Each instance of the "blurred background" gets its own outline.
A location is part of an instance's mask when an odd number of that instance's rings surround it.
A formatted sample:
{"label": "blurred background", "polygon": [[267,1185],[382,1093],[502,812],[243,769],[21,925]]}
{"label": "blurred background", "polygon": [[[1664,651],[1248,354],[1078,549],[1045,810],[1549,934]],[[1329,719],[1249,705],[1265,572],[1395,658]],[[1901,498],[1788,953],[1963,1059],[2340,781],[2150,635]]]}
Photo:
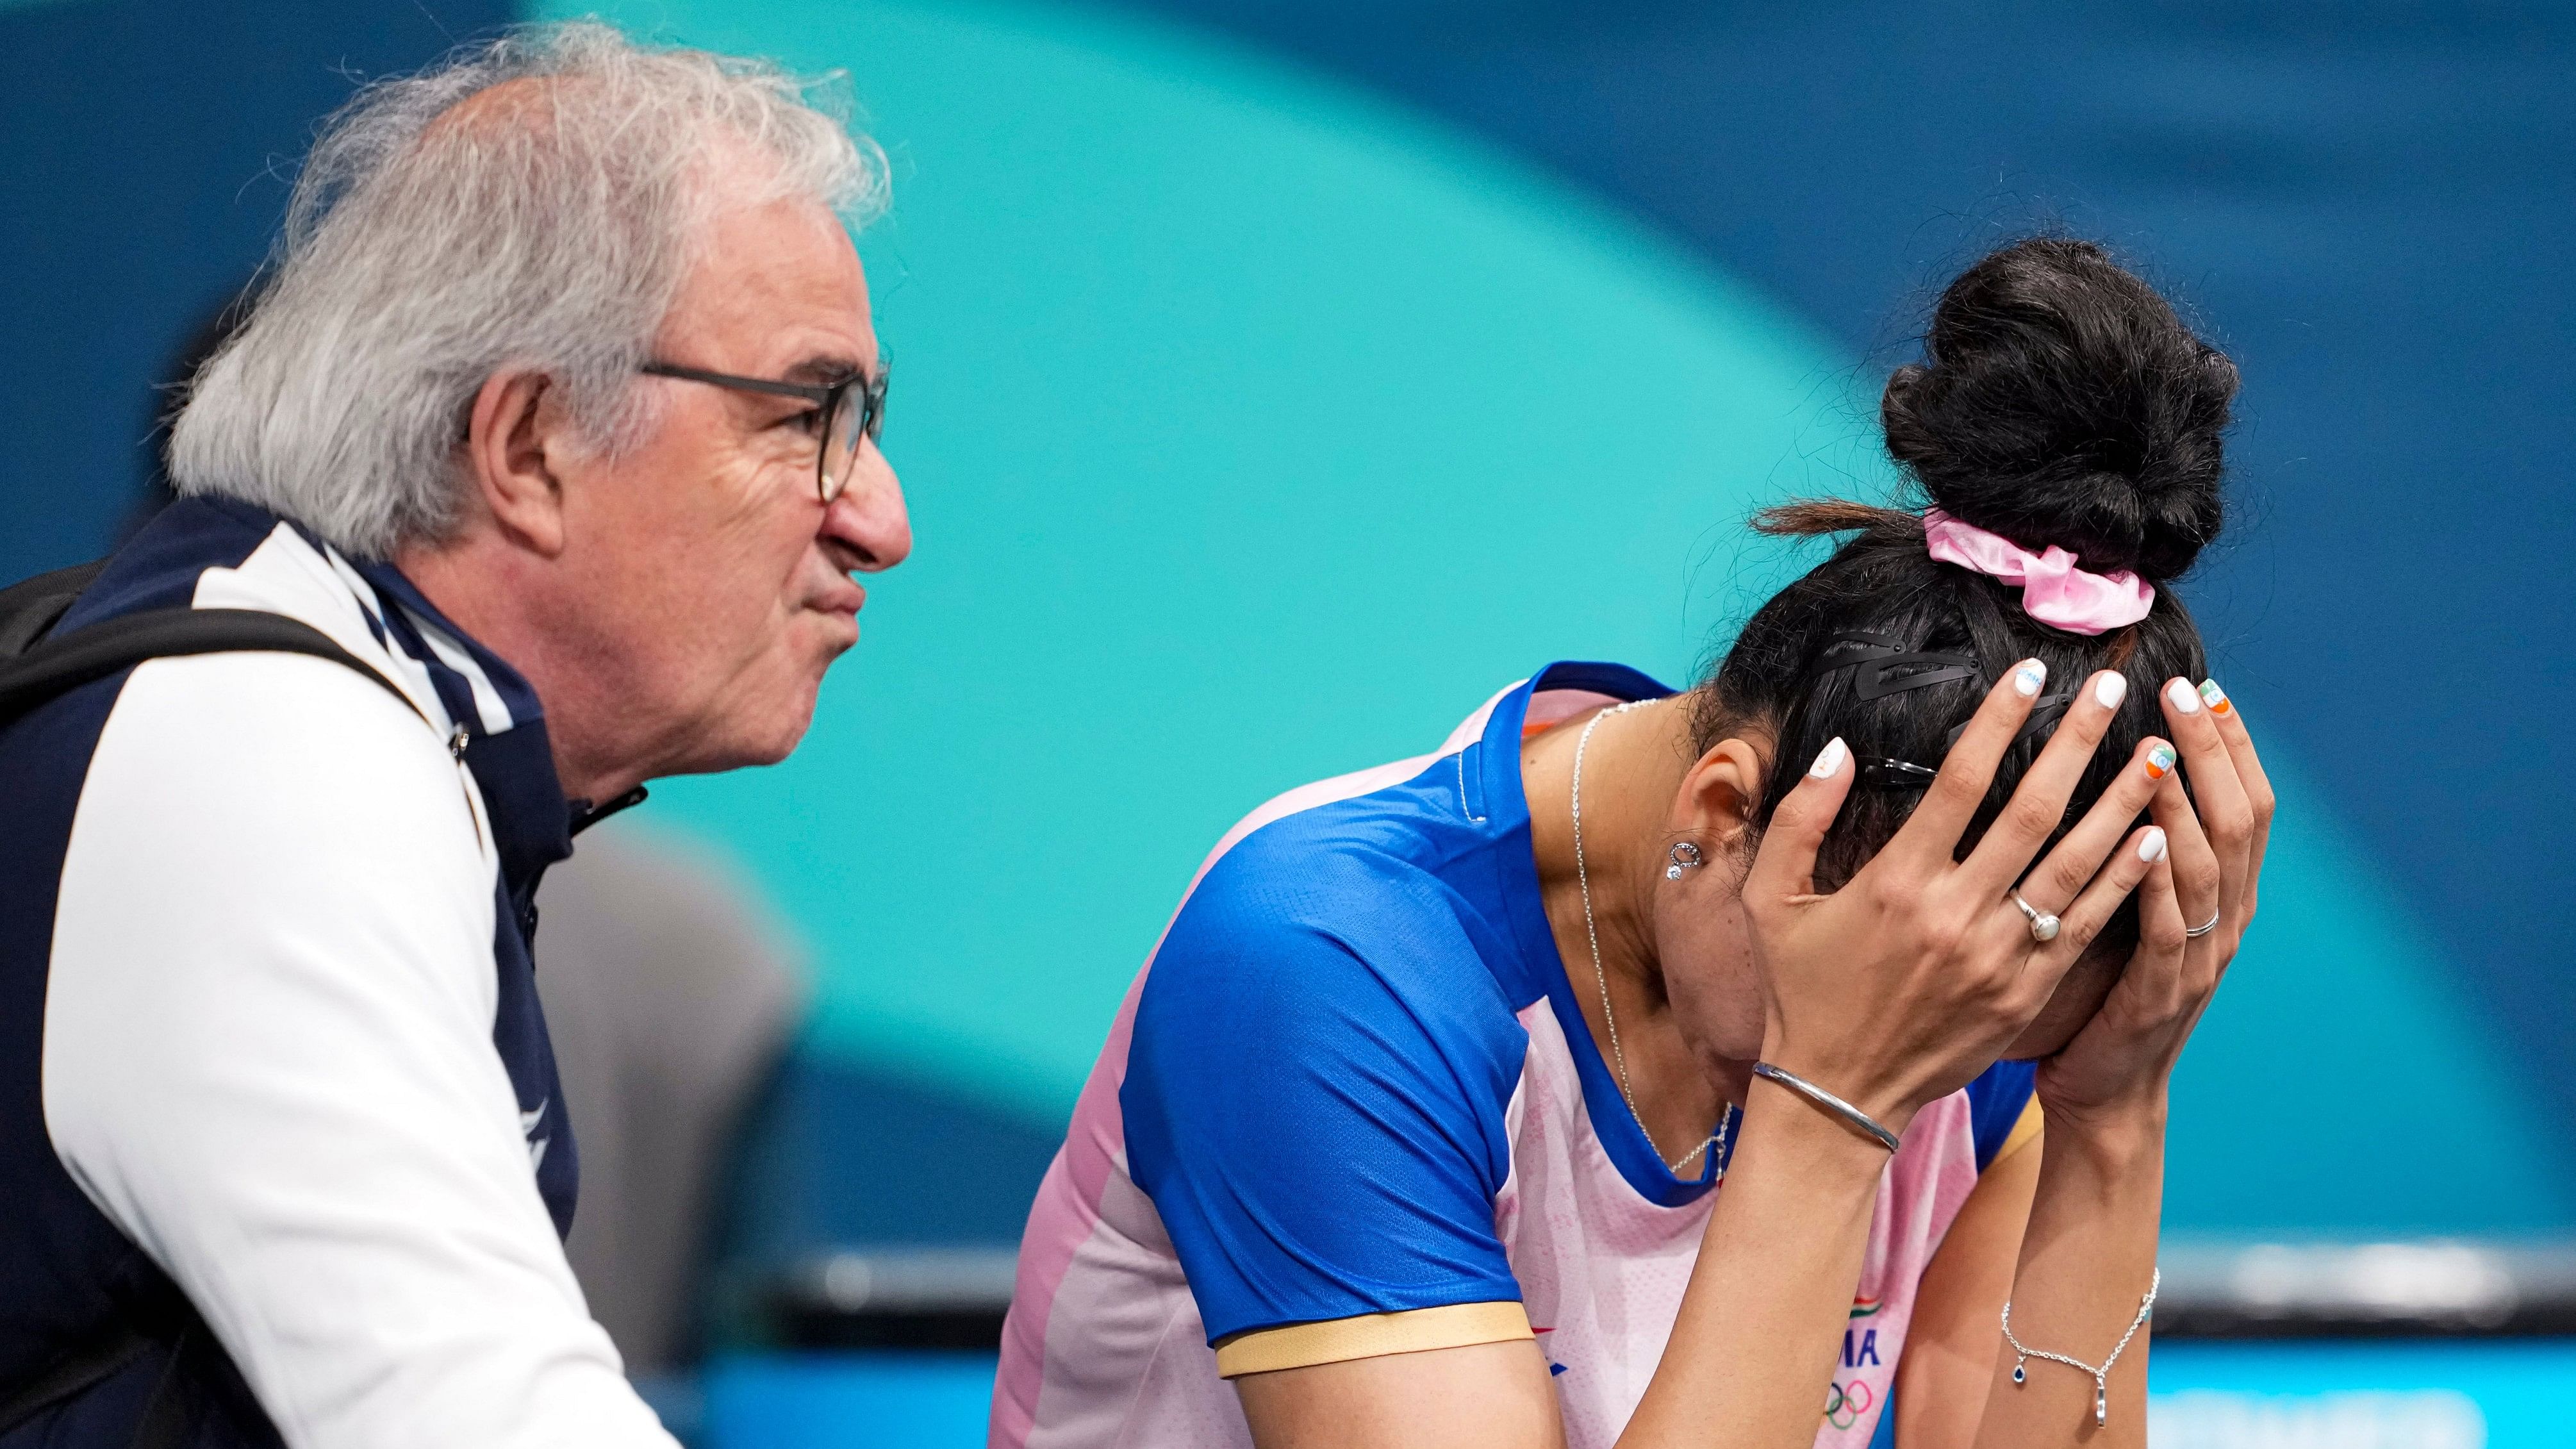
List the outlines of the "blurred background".
{"label": "blurred background", "polygon": [[[1942,279],[1988,247],[2043,226],[2103,239],[2165,288],[2244,369],[2229,533],[2183,587],[2283,786],[2262,922],[2177,1080],[2155,1381],[2158,1446],[2561,1444],[2575,1357],[2576,1071],[2563,903],[2576,896],[2562,721],[2576,704],[2576,516],[2564,481],[2576,331],[2576,6],[2404,3],[2213,5],[1142,0],[1123,6],[856,0],[633,0],[605,12],[638,34],[831,69],[894,164],[894,210],[860,240],[899,381],[887,447],[908,485],[920,549],[872,591],[863,644],[833,675],[807,745],[778,769],[664,785],[547,885],[544,971],[587,1169],[574,1253],[593,1301],[668,1420],[707,1446],[976,1444],[1020,1220],[1123,990],[1205,849],[1244,811],[1289,785],[1427,748],[1490,692],[1555,657],[1618,658],[1683,684],[1801,557],[1744,533],[1752,508],[1800,493],[1884,493],[1874,402]],[[594,11],[474,0],[0,0],[0,582],[98,555],[151,506],[161,396],[259,267],[313,125],[359,84],[516,19]]]}

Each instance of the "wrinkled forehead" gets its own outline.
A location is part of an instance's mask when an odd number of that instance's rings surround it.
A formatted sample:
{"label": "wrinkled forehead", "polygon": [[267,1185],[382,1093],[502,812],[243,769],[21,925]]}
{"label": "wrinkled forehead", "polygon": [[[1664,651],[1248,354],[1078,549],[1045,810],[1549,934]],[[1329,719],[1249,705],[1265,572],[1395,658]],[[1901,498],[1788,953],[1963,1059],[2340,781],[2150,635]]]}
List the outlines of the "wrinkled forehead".
{"label": "wrinkled forehead", "polygon": [[740,184],[718,182],[659,338],[664,352],[706,365],[772,376],[838,375],[875,370],[878,360],[863,270],[850,236],[838,217],[820,202],[802,196],[762,197]]}

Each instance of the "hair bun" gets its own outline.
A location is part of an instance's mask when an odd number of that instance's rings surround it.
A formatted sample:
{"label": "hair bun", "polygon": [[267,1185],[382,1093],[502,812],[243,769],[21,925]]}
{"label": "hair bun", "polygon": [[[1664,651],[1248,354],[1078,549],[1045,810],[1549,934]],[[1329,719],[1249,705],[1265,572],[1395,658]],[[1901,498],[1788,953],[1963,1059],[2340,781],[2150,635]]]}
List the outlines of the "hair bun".
{"label": "hair bun", "polygon": [[2133,570],[2152,582],[2178,577],[2222,528],[2223,440],[2238,379],[2234,364],[2192,332],[2160,295],[2090,242],[2040,237],[1994,252],[1954,280],[1939,299],[1925,343],[1925,362],[1898,368],[1882,395],[1886,447],[1944,511],[2036,550],[2062,546],[2094,572]]}

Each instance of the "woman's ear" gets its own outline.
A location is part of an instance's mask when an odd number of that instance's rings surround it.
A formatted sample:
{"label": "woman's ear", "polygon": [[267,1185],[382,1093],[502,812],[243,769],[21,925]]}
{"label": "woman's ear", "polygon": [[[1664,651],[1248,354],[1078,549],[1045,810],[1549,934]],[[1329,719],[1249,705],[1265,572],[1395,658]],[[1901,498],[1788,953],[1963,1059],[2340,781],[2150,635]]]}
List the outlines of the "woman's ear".
{"label": "woman's ear", "polygon": [[1670,829],[1715,850],[1732,851],[1745,844],[1763,795],[1765,760],[1751,742],[1731,736],[1715,742],[1690,768],[1675,800]]}

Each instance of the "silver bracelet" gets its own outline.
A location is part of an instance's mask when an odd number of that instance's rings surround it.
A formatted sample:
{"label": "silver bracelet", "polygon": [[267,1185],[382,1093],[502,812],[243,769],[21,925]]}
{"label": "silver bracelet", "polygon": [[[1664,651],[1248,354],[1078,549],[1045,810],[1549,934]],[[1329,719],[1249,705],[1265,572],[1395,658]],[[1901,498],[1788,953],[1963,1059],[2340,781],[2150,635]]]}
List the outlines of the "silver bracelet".
{"label": "silver bracelet", "polygon": [[2026,1383],[2026,1361],[2033,1358],[2055,1362],[2075,1368],[2092,1376],[2096,1385],[2095,1415],[2097,1426],[2107,1424],[2107,1375],[2151,1313],[2160,1285],[2160,1268],[2151,1278],[2151,1285],[2128,1329],[2099,1369],[2066,1355],[2027,1348],[2015,1336],[2010,1326],[2011,1303],[2008,1299],[2002,1310],[2002,1331],[2017,1357],[2011,1380],[2017,1385]]}
{"label": "silver bracelet", "polygon": [[1892,1154],[1900,1148],[1900,1139],[1898,1135],[1840,1097],[1795,1075],[1763,1061],[1755,1061],[1752,1070],[1756,1075],[1784,1086],[1875,1139]]}

